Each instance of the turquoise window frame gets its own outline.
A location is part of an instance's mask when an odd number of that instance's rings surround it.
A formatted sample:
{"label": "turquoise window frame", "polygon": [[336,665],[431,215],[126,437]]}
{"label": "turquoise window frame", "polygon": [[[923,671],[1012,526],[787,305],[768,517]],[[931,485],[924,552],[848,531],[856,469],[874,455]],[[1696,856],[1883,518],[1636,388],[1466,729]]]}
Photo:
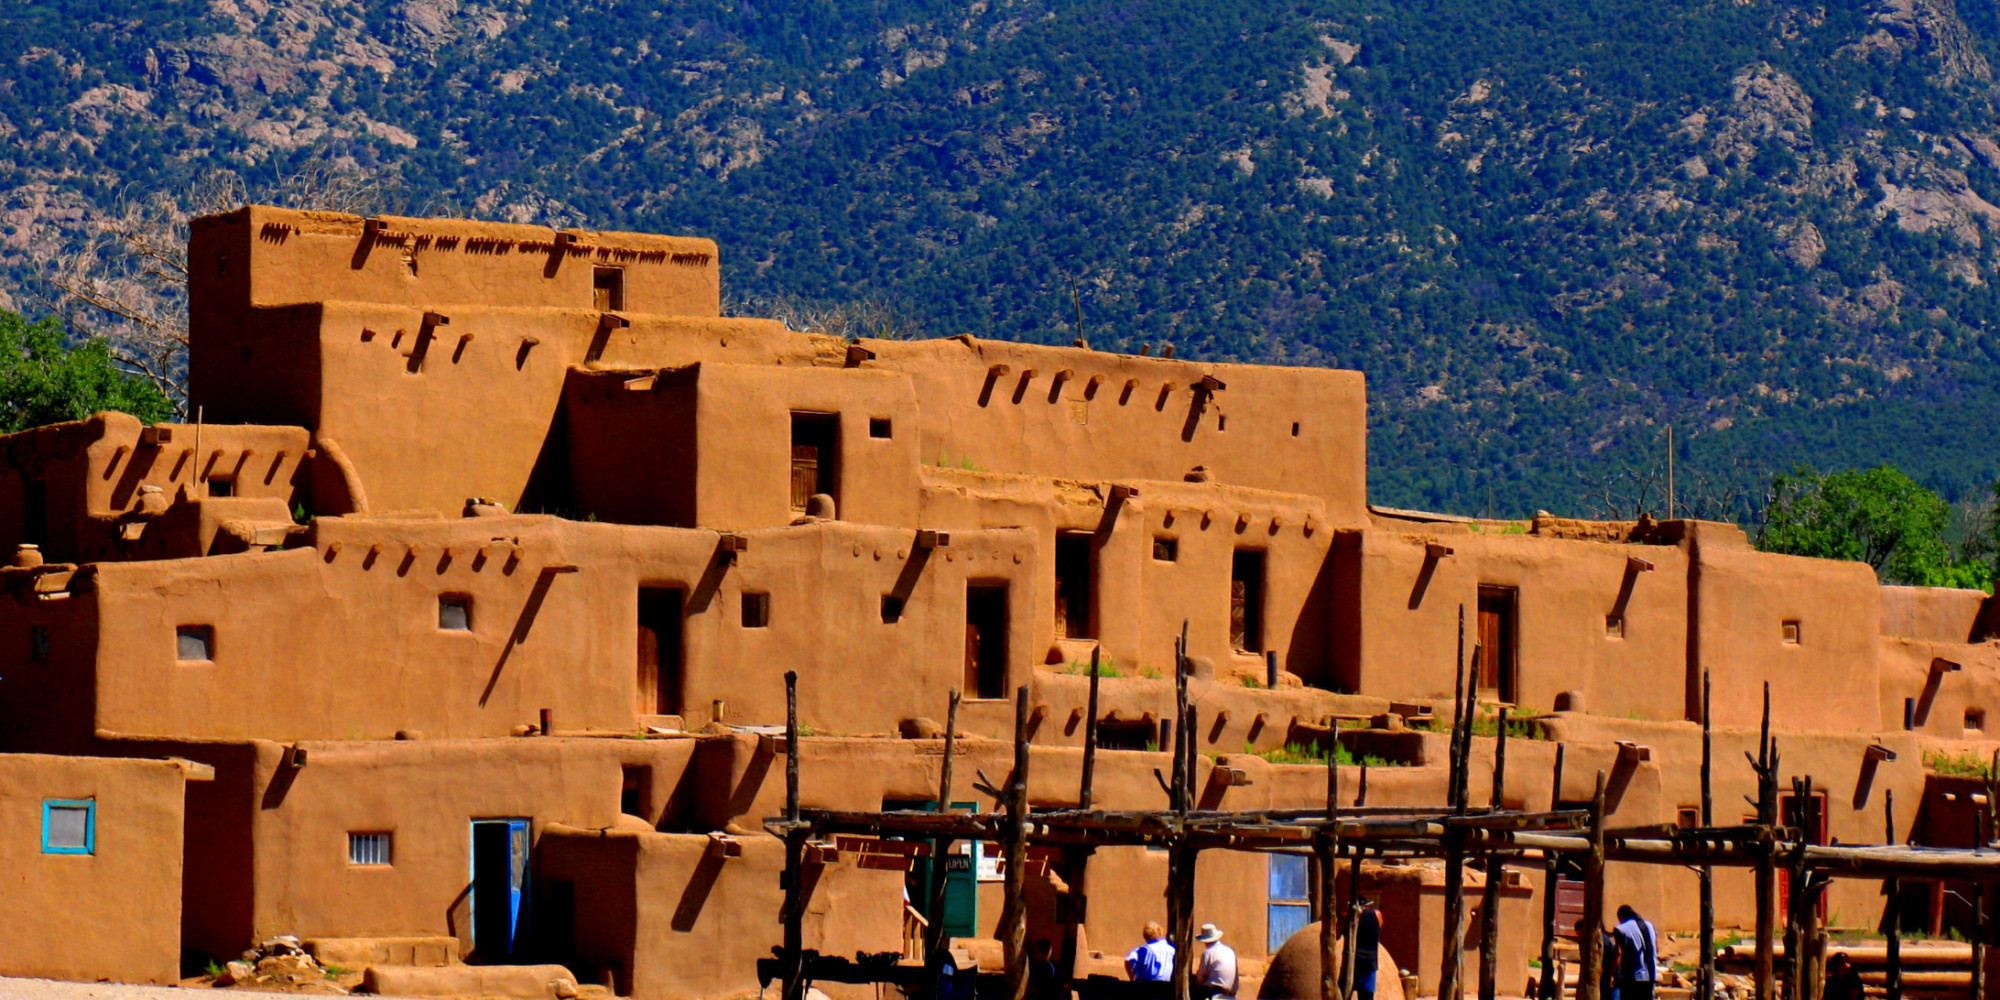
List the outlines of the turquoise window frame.
{"label": "turquoise window frame", "polygon": [[[74,855],[95,855],[95,800],[44,799],[43,803],[41,848],[43,854]],[[50,840],[51,827],[50,822],[52,810],[58,808],[82,808],[85,812],[85,826],[84,845],[80,847],[51,845]]]}

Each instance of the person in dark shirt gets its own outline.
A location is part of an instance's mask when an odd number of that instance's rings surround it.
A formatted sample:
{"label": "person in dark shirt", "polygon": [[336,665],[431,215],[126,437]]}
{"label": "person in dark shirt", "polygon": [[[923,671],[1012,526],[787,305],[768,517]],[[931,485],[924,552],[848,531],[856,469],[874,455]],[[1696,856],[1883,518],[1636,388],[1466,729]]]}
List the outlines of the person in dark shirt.
{"label": "person in dark shirt", "polygon": [[1030,945],[1028,997],[1032,1000],[1065,1000],[1069,992],[1061,986],[1057,967],[1052,958],[1052,945],[1047,939],[1037,939]]}
{"label": "person in dark shirt", "polygon": [[1828,960],[1822,994],[1823,1000],[1865,1000],[1865,986],[1858,970],[1854,968],[1848,955],[1844,952],[1835,954]]}
{"label": "person in dark shirt", "polygon": [[[1611,932],[1598,928],[1600,956],[1599,994],[1601,1000],[1620,1000],[1617,987],[1618,952],[1617,937]],[[1592,932],[1586,921],[1579,921],[1573,926],[1579,943],[1585,939],[1585,935]]]}
{"label": "person in dark shirt", "polygon": [[1372,899],[1364,897],[1359,900],[1361,908],[1353,929],[1355,937],[1354,964],[1352,971],[1352,983],[1355,1000],[1373,1000],[1378,972],[1378,954],[1382,916]]}
{"label": "person in dark shirt", "polygon": [[1619,922],[1615,931],[1618,947],[1618,988],[1620,1000],[1653,1000],[1658,961],[1655,928],[1628,905],[1621,905],[1617,912]]}

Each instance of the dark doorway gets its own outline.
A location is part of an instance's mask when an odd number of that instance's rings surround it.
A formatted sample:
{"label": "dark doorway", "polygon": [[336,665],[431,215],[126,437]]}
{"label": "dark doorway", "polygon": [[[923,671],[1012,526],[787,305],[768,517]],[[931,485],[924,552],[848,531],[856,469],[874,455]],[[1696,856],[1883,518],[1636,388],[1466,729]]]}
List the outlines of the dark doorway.
{"label": "dark doorway", "polygon": [[1005,584],[991,585],[972,584],[967,590],[965,657],[965,688],[979,698],[1003,698],[1006,694],[1007,668],[1008,590]]}
{"label": "dark doorway", "polygon": [[47,483],[43,480],[29,480],[24,483],[23,542],[43,547],[47,546]]}
{"label": "dark doorway", "polygon": [[1478,632],[1480,668],[1479,688],[1496,693],[1499,701],[1511,703],[1515,700],[1517,613],[1517,591],[1510,587],[1480,586],[1478,593]]}
{"label": "dark doorway", "polygon": [[474,820],[472,824],[471,897],[474,960],[487,964],[508,962],[527,939],[528,914],[524,905],[528,873],[530,823],[525,819]]}
{"label": "dark doorway", "polygon": [[677,588],[640,588],[638,599],[637,673],[636,713],[642,715],[678,715],[683,710],[682,635],[684,592]]}
{"label": "dark doorway", "polygon": [[1265,553],[1257,550],[1236,550],[1233,554],[1230,596],[1230,631],[1232,647],[1239,652],[1262,652],[1263,587],[1265,572]]}
{"label": "dark doorway", "polygon": [[598,267],[593,269],[593,305],[598,312],[611,312],[622,311],[625,307],[624,282],[624,272],[622,268],[610,267]]}
{"label": "dark doorway", "polygon": [[1055,544],[1055,635],[1062,638],[1090,638],[1096,635],[1092,604],[1093,572],[1093,536],[1087,532],[1058,532]]}
{"label": "dark doorway", "polygon": [[793,412],[792,417],[791,505],[795,511],[804,512],[811,495],[824,494],[835,498],[838,508],[838,415],[829,413]]}

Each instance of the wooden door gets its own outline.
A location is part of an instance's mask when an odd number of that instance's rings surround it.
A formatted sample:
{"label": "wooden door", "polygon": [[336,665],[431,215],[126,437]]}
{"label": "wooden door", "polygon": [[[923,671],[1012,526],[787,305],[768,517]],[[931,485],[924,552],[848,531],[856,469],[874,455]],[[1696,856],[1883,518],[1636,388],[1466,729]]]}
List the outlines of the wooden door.
{"label": "wooden door", "polygon": [[1484,691],[1492,692],[1500,701],[1512,703],[1515,699],[1515,646],[1517,622],[1516,592],[1514,588],[1480,586],[1478,598],[1479,686]]}
{"label": "wooden door", "polygon": [[635,711],[639,715],[680,714],[682,710],[682,615],[683,591],[676,588],[640,588],[638,603]]}

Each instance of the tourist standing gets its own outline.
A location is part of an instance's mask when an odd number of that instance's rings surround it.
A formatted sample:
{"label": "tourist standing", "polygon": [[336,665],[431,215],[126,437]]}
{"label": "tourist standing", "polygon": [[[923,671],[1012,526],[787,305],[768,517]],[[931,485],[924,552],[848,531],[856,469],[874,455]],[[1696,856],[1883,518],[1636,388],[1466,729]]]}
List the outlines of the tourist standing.
{"label": "tourist standing", "polygon": [[1237,960],[1233,949],[1222,943],[1223,932],[1211,923],[1203,923],[1195,940],[1206,946],[1196,969],[1195,980],[1201,991],[1196,995],[1233,1000],[1236,996],[1239,983]]}
{"label": "tourist standing", "polygon": [[1166,982],[1170,980],[1175,947],[1165,939],[1165,928],[1154,920],[1145,924],[1142,932],[1146,942],[1127,953],[1125,964],[1130,980],[1136,982]]}
{"label": "tourist standing", "polygon": [[1639,916],[1629,905],[1621,905],[1617,912],[1619,922],[1615,931],[1618,945],[1618,1000],[1653,1000],[1657,965],[1656,934],[1652,924]]}

